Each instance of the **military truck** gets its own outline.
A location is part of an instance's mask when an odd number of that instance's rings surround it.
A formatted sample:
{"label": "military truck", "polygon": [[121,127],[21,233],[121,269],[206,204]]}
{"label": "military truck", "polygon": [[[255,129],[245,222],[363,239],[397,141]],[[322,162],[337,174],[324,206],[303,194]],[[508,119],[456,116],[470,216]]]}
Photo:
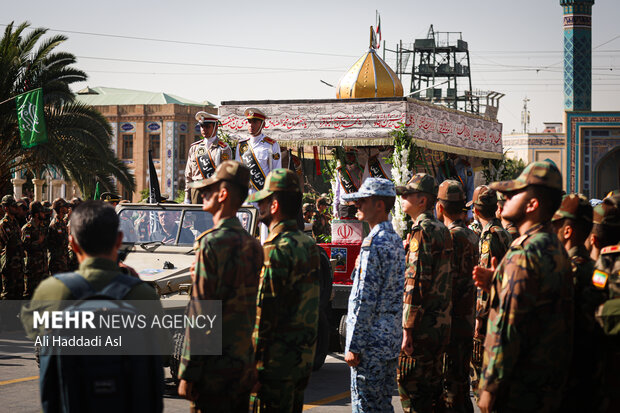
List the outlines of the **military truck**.
{"label": "military truck", "polygon": [[[202,210],[202,205],[169,203],[149,204],[138,204],[126,203],[118,205],[116,209],[120,220],[120,229],[123,233],[123,245],[120,252],[121,260],[127,265],[136,270],[142,280],[154,286],[161,299],[164,310],[168,313],[184,313],[189,300],[192,284],[190,268],[194,262],[194,242],[196,237],[213,226],[212,214]],[[321,303],[319,337],[314,365],[316,370],[323,365],[328,350],[329,334],[328,318],[332,276],[327,255],[322,254]],[[258,221],[256,208],[251,205],[243,205],[236,214],[243,227],[250,233],[255,233]],[[174,349],[170,362],[171,375],[176,382],[184,335],[184,331],[176,330],[171,332],[174,340]]]}

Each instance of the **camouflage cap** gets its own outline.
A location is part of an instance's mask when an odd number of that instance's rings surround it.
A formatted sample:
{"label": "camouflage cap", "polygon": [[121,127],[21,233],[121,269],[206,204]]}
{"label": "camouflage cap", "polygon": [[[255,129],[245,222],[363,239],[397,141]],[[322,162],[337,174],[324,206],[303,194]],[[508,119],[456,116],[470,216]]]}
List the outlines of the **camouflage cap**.
{"label": "camouflage cap", "polygon": [[270,196],[275,192],[301,192],[299,182],[299,178],[297,174],[289,169],[280,168],[272,171],[267,175],[263,189],[249,195],[246,201],[249,202],[258,202]]}
{"label": "camouflage cap", "polygon": [[499,192],[497,192],[497,201],[498,205],[503,206],[505,203],[506,199],[503,193]]}
{"label": "camouflage cap", "polygon": [[620,195],[614,195],[614,196],[605,198],[602,203],[593,208],[593,223],[603,225],[605,226],[620,227]]}
{"label": "camouflage cap", "polygon": [[476,188],[473,195],[472,200],[466,204],[469,208],[473,205],[482,207],[491,206],[497,205],[498,200],[496,191],[492,189],[485,185],[483,185]]}
{"label": "camouflage cap", "polygon": [[563,197],[560,207],[555,213],[552,218],[552,221],[557,221],[565,218],[582,221],[592,222],[593,210],[587,198],[580,194],[568,194]]}
{"label": "camouflage cap", "polygon": [[226,181],[234,183],[244,188],[249,188],[250,170],[246,166],[239,162],[231,160],[228,160],[221,163],[216,169],[214,174],[209,178],[192,182],[188,184],[188,187],[196,189],[204,188],[220,181]]}
{"label": "camouflage cap", "polygon": [[322,205],[326,205],[327,206],[329,205],[329,201],[327,197],[323,196],[322,196],[318,198],[316,202],[316,206],[317,208]]}
{"label": "camouflage cap", "polygon": [[314,212],[315,210],[315,208],[313,204],[311,203],[307,203],[303,204],[303,210],[302,208],[303,213]]}
{"label": "camouflage cap", "polygon": [[51,209],[47,207],[40,202],[39,201],[35,201],[30,204],[29,210],[30,208],[30,213],[33,214],[42,212],[46,213],[51,211]]}
{"label": "camouflage cap", "polygon": [[465,194],[462,186],[460,182],[453,180],[445,180],[439,185],[437,197],[440,200],[453,202],[454,201],[465,201]]}
{"label": "camouflage cap", "polygon": [[547,161],[531,162],[516,179],[507,181],[495,182],[488,186],[496,191],[505,192],[511,192],[525,188],[530,185],[536,185],[562,190],[562,176],[556,165]]}
{"label": "camouflage cap", "polygon": [[399,195],[405,195],[418,192],[422,192],[431,194],[436,196],[438,191],[438,186],[436,181],[434,177],[425,173],[416,173],[407,183],[405,186],[396,186],[396,193]]}
{"label": "camouflage cap", "polygon": [[52,206],[52,208],[55,210],[62,207],[69,207],[69,203],[63,198],[57,198],[53,201]]}
{"label": "camouflage cap", "polygon": [[354,201],[362,198],[366,198],[374,196],[378,196],[395,197],[396,195],[395,188],[393,182],[387,179],[368,177],[363,183],[357,192],[343,195],[341,198],[346,201]]}
{"label": "camouflage cap", "polygon": [[29,206],[27,202],[22,199],[20,199],[16,201],[17,206],[21,207],[22,209],[27,211],[29,210]]}
{"label": "camouflage cap", "polygon": [[4,195],[1,201],[1,205],[4,206],[16,206],[17,204],[13,196],[13,195]]}

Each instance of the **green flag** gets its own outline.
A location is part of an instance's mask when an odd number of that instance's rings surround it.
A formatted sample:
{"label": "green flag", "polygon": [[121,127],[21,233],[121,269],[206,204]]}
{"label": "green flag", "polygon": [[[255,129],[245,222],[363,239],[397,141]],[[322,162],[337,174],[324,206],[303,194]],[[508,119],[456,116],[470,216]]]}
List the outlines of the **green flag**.
{"label": "green flag", "polygon": [[97,181],[96,186],[94,197],[93,199],[95,200],[99,200],[101,196],[101,194],[100,183],[98,182]]}
{"label": "green flag", "polygon": [[16,97],[18,121],[22,146],[24,148],[30,148],[41,143],[47,142],[47,137],[43,109],[43,98],[42,89],[39,88],[22,94]]}

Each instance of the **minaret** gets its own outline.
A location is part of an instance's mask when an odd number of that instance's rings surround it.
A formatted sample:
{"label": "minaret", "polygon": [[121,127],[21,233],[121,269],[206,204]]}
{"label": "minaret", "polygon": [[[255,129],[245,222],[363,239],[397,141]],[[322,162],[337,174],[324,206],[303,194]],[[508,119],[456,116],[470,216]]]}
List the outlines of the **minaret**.
{"label": "minaret", "polygon": [[592,81],[592,44],[591,29],[593,0],[559,0],[563,10],[564,44],[564,103],[566,111],[591,111]]}

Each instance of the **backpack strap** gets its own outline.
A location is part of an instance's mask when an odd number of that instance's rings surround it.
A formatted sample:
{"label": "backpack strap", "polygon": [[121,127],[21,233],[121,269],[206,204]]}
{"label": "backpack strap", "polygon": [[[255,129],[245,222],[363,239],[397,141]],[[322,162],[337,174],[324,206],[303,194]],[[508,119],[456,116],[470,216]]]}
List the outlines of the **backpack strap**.
{"label": "backpack strap", "polygon": [[131,276],[124,274],[120,274],[112,280],[107,286],[97,293],[103,295],[108,296],[116,300],[120,300],[124,298],[130,291],[133,287],[143,282],[139,278]]}
{"label": "backpack strap", "polygon": [[54,277],[60,281],[69,289],[71,294],[75,300],[78,300],[90,295],[94,292],[89,282],[83,277],[79,274],[75,272],[69,272],[67,273],[63,273],[55,274]]}

